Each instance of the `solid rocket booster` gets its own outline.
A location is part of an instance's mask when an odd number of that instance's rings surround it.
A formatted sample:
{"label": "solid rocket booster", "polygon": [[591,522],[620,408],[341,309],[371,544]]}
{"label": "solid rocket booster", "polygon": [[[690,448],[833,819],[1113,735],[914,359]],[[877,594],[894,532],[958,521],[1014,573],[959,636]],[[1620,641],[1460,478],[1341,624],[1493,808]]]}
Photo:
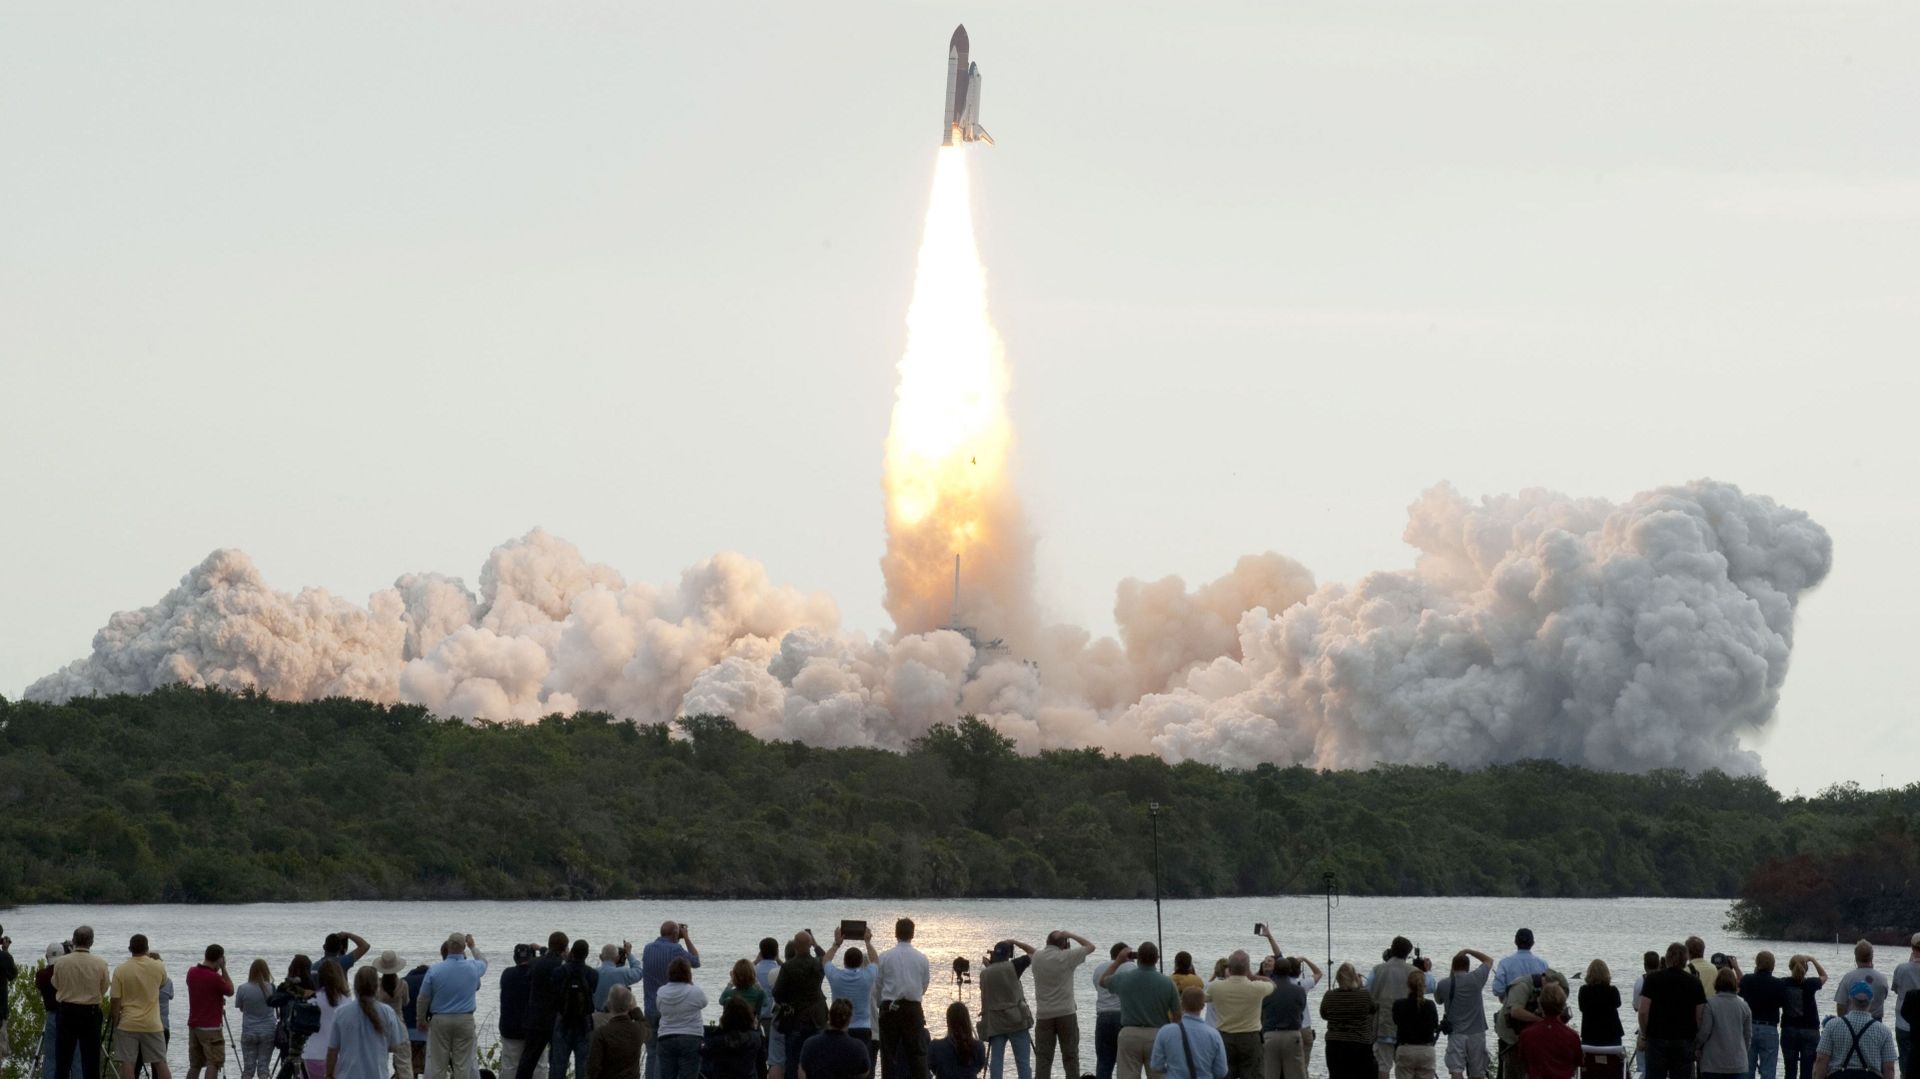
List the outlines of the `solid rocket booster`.
{"label": "solid rocket booster", "polygon": [[950,39],[949,58],[946,86],[946,102],[943,118],[943,145],[979,141],[992,145],[995,140],[977,123],[981,80],[978,64],[968,60],[969,44],[964,25],[959,25]]}

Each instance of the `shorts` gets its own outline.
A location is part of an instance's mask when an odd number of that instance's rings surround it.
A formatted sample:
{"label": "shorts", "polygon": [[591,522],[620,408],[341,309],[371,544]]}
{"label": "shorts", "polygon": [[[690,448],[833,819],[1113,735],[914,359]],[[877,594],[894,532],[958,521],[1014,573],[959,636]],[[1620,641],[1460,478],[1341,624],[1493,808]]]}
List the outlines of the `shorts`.
{"label": "shorts", "polygon": [[784,1066],[786,1062],[786,1037],[777,1031],[774,1036],[766,1042],[768,1067],[777,1066]]}
{"label": "shorts", "polygon": [[163,1031],[130,1031],[122,1028],[115,1031],[112,1050],[115,1061],[122,1066],[132,1066],[136,1071],[141,1064],[158,1063],[164,1067],[166,1060],[166,1040]]}
{"label": "shorts", "polygon": [[1378,1072],[1384,1074],[1392,1071],[1395,1063],[1397,1044],[1391,1041],[1376,1041],[1373,1046],[1373,1054]]}
{"label": "shorts", "polygon": [[1451,1034],[1447,1036],[1444,1062],[1446,1070],[1450,1073],[1465,1075],[1471,1079],[1483,1079],[1490,1074],[1490,1061],[1484,1031],[1471,1034]]}
{"label": "shorts", "polygon": [[225,1065],[225,1044],[222,1031],[217,1028],[211,1029],[189,1028],[189,1068],[204,1067],[218,1071]]}

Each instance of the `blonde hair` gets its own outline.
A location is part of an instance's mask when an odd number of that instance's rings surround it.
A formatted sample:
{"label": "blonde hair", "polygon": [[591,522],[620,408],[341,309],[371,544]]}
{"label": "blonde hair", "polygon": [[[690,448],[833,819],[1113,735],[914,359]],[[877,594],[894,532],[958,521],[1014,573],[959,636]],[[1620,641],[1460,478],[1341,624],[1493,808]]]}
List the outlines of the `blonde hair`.
{"label": "blonde hair", "polygon": [[1715,979],[1715,992],[1738,992],[1739,979],[1731,967],[1721,967],[1718,972]]}
{"label": "blonde hair", "polygon": [[1789,968],[1791,976],[1797,980],[1804,979],[1808,968],[1807,956],[1796,954],[1789,959]]}
{"label": "blonde hair", "polygon": [[1424,998],[1426,986],[1426,972],[1417,967],[1409,969],[1406,981],[1410,993],[1409,998],[1417,1002]]}
{"label": "blonde hair", "polygon": [[1335,981],[1338,988],[1343,989],[1356,989],[1360,987],[1361,980],[1351,962],[1343,962],[1335,973]]}
{"label": "blonde hair", "polygon": [[1542,989],[1539,1002],[1542,1012],[1548,1015],[1560,1015],[1564,1013],[1567,997],[1566,990],[1561,987],[1558,982],[1549,981]]}
{"label": "blonde hair", "polygon": [[1585,977],[1587,984],[1603,986],[1610,985],[1611,976],[1609,968],[1603,960],[1597,958],[1592,961],[1587,969]]}

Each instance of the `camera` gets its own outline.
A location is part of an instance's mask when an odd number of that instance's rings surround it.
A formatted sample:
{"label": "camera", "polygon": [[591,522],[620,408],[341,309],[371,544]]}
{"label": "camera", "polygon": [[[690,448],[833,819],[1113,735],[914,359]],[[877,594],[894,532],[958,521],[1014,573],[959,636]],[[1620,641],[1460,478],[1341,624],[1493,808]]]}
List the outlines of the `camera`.
{"label": "camera", "polygon": [[1715,968],[1723,969],[1731,966],[1731,958],[1725,953],[1716,952],[1711,955],[1710,960],[1712,964]]}

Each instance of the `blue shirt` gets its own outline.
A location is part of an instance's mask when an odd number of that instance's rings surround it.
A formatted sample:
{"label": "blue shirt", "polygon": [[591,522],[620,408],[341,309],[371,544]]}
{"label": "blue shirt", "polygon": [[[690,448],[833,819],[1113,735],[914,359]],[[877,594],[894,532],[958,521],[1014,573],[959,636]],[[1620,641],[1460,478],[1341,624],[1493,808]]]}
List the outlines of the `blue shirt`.
{"label": "blue shirt", "polygon": [[641,958],[643,973],[643,1011],[650,1016],[657,1016],[656,996],[659,987],[667,982],[668,968],[674,958],[685,958],[696,970],[700,965],[700,960],[676,941],[665,937],[661,937],[643,947]]}
{"label": "blue shirt", "polygon": [[830,964],[825,967],[825,975],[834,1000],[848,999],[853,1008],[849,1029],[872,1029],[871,1001],[876,969],[867,964],[853,969]]}
{"label": "blue shirt", "polygon": [[759,986],[765,993],[765,1000],[760,1014],[762,1018],[771,1018],[773,1010],[773,982],[780,969],[780,962],[772,959],[760,959],[755,964],[756,976]]}
{"label": "blue shirt", "polygon": [[1500,960],[1495,968],[1489,989],[1496,998],[1503,999],[1507,988],[1518,981],[1529,980],[1535,976],[1545,974],[1549,968],[1547,961],[1536,956],[1529,949],[1521,949]]}
{"label": "blue shirt", "polygon": [[643,971],[639,958],[630,954],[624,965],[604,961],[600,964],[597,982],[594,989],[593,1002],[595,1011],[604,1013],[607,1009],[607,1000],[611,989],[617,985],[630,986],[643,978]]}
{"label": "blue shirt", "polygon": [[461,953],[454,953],[431,967],[422,982],[421,995],[427,1002],[428,1016],[447,1014],[471,1014],[475,1011],[477,991],[488,964],[483,959],[472,959]]}
{"label": "blue shirt", "polygon": [[1222,1079],[1228,1072],[1225,1044],[1219,1033],[1199,1015],[1184,1014],[1181,1024],[1169,1023],[1161,1027],[1155,1037],[1149,1065],[1152,1070],[1163,1073],[1170,1079],[1197,1079],[1189,1071],[1181,1031],[1184,1026],[1199,1079]]}
{"label": "blue shirt", "polygon": [[344,1000],[334,1015],[326,1048],[337,1052],[335,1072],[338,1079],[382,1079],[391,1074],[390,1051],[409,1044],[394,1009],[384,1004],[375,1005],[380,1021],[378,1028],[366,1018],[357,1003]]}

